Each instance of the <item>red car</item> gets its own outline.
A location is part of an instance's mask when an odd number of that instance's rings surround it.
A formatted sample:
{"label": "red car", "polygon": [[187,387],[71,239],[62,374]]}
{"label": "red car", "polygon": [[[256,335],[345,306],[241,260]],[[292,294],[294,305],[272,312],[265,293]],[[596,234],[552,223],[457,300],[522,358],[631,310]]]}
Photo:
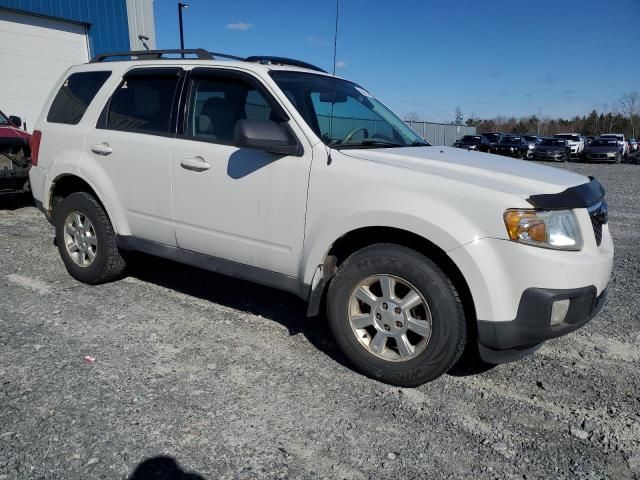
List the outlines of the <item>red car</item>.
{"label": "red car", "polygon": [[22,123],[20,117],[10,116],[8,117],[0,111],[0,193],[28,190],[28,175],[30,164],[30,148],[29,143],[31,136],[28,132],[20,129]]}

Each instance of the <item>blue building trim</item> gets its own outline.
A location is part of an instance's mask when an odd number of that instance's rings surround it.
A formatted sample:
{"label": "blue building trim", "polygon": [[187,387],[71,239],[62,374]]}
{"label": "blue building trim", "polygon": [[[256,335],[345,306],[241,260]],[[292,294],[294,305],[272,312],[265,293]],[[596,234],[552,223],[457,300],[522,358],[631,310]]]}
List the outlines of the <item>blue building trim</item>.
{"label": "blue building trim", "polygon": [[79,23],[86,24],[90,51],[90,56],[107,52],[130,50],[127,9],[125,0],[0,0],[0,7],[23,13],[28,13]]}

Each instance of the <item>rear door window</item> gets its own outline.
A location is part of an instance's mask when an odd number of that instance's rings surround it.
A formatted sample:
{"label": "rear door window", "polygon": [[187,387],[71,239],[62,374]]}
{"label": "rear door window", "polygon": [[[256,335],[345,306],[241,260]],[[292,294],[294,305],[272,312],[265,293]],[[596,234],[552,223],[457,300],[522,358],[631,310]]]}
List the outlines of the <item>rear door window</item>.
{"label": "rear door window", "polygon": [[99,90],[112,73],[108,71],[94,71],[86,72],[74,73],[67,78],[56,95],[47,116],[47,122],[74,125],[79,123],[91,102]]}
{"label": "rear door window", "polygon": [[112,96],[101,117],[98,127],[114,130],[153,134],[169,134],[173,123],[176,98],[179,84],[181,69],[169,68],[144,69],[135,70],[126,75]]}

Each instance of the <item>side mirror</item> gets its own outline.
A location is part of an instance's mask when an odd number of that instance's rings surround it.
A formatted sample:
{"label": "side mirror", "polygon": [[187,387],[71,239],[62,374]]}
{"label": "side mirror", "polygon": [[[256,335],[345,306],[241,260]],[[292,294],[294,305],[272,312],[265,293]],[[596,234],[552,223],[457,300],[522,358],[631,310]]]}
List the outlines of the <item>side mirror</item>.
{"label": "side mirror", "polygon": [[300,155],[301,153],[299,145],[291,140],[284,128],[276,122],[260,120],[245,120],[237,121],[234,132],[234,144],[239,147],[263,150],[272,153],[283,155]]}
{"label": "side mirror", "polygon": [[9,118],[9,123],[13,126],[17,128],[20,128],[22,125],[22,121],[20,117],[11,115]]}

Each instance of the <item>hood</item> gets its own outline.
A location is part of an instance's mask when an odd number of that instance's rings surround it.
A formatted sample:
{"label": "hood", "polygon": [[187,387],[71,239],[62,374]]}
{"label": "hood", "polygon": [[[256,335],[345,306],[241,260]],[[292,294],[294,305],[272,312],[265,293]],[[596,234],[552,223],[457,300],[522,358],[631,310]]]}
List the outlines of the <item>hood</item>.
{"label": "hood", "polygon": [[31,135],[28,132],[21,130],[9,125],[0,125],[0,139],[5,138],[19,138],[29,140]]}
{"label": "hood", "polygon": [[357,150],[343,149],[341,153],[348,156],[421,172],[428,175],[444,177],[490,189],[512,194],[524,199],[536,194],[558,193],[570,187],[583,184],[589,181],[588,177],[568,171],[541,165],[528,161],[514,159],[497,155],[448,147],[427,146],[378,149],[361,149]]}

